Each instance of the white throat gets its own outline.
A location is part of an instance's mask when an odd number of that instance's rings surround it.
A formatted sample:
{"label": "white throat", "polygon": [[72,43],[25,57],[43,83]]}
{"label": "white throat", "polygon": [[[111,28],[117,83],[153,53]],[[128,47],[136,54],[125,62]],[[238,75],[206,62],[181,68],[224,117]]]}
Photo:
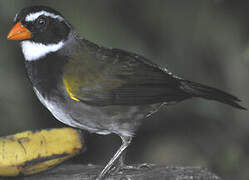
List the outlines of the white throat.
{"label": "white throat", "polygon": [[63,47],[64,43],[65,42],[61,41],[56,44],[47,44],[47,45],[40,43],[33,42],[28,40],[21,42],[22,51],[24,55],[26,61],[34,61],[46,56],[48,54],[52,52],[58,51],[59,50]]}

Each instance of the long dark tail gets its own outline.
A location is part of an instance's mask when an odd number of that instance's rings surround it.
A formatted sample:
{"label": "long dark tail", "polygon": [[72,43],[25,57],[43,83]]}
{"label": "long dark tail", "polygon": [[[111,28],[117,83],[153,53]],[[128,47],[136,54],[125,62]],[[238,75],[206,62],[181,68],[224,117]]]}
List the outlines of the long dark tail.
{"label": "long dark tail", "polygon": [[219,101],[219,102],[230,105],[237,108],[246,110],[246,108],[242,107],[239,103],[241,100],[236,97],[232,95],[215,88],[206,86],[201,84],[185,80],[184,80],[180,83],[182,84],[181,88],[186,92],[194,97],[201,97],[206,99]]}

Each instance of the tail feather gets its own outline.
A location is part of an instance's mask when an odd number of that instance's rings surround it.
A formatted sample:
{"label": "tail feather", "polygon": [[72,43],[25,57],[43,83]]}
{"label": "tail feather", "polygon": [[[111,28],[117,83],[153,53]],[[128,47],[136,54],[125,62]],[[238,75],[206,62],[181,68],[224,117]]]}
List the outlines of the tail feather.
{"label": "tail feather", "polygon": [[211,100],[215,100],[225,104],[227,104],[240,109],[247,110],[247,109],[239,104],[239,103],[241,100],[234,96],[218,89],[211,87],[206,86],[201,84],[185,80],[181,82],[182,86],[181,88],[186,92],[192,96],[195,97],[200,97]]}

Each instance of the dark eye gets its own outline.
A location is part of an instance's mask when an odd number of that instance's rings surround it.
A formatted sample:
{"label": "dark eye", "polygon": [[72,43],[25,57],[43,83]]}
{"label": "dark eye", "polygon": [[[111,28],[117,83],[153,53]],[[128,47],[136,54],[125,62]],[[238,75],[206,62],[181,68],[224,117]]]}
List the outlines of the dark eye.
{"label": "dark eye", "polygon": [[46,25],[46,19],[43,17],[39,17],[41,18],[37,19],[36,23],[38,27],[42,27]]}

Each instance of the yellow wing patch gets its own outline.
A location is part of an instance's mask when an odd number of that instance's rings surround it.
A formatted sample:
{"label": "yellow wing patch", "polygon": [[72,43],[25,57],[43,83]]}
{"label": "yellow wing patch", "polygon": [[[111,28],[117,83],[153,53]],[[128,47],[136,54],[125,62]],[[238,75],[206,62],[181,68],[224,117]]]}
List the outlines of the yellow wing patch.
{"label": "yellow wing patch", "polygon": [[80,101],[80,100],[76,98],[72,92],[71,88],[68,81],[67,81],[64,77],[63,82],[65,86],[65,88],[71,99],[75,100],[76,101]]}

